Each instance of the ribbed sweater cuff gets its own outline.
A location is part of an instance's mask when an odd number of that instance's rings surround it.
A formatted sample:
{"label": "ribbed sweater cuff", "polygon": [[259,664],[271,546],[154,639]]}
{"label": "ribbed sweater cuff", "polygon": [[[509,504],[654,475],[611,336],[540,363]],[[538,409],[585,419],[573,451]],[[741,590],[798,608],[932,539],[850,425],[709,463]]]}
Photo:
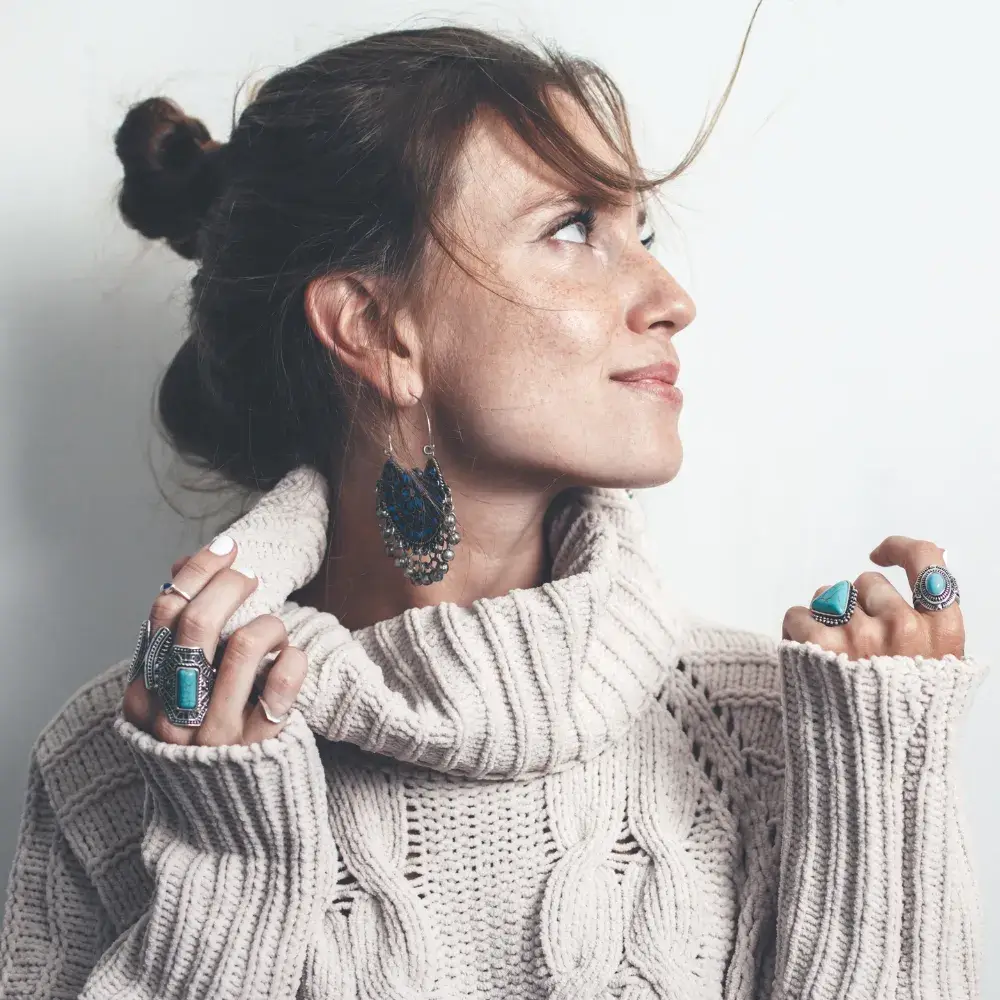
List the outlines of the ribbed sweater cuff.
{"label": "ribbed sweater cuff", "polygon": [[314,828],[318,792],[322,792],[322,765],[314,739],[300,712],[295,710],[279,736],[248,745],[205,746],[176,744],[163,741],[136,727],[119,715],[113,725],[128,743],[146,779],[160,829],[168,830],[200,849],[245,852],[276,857],[286,854],[292,845],[285,839],[290,826],[297,828],[303,819],[308,829]]}
{"label": "ribbed sweater cuff", "polygon": [[147,783],[144,813],[143,861],[156,883],[151,904],[139,921],[106,952],[81,996],[82,1000],[213,998],[288,998],[296,994],[310,938],[321,915],[335,857],[327,823],[325,776],[312,733],[297,709],[279,736],[253,744],[215,747],[177,745],[161,741],[118,716],[113,725],[132,750]]}
{"label": "ribbed sweater cuff", "polygon": [[974,890],[959,827],[954,754],[956,728],[987,668],[973,659],[882,656],[857,661],[809,643],[782,641],[779,646],[784,716],[785,786],[779,907],[778,968],[781,997],[840,998],[932,995],[941,999],[976,996],[977,945],[973,937],[974,915],[959,911],[960,883]]}

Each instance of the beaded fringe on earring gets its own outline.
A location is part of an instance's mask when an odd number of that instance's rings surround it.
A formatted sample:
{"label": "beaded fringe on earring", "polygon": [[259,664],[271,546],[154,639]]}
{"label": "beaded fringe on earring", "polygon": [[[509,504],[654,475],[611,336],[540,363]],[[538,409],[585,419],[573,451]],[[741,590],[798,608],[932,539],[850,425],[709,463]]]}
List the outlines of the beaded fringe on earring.
{"label": "beaded fringe on earring", "polygon": [[424,470],[415,467],[409,472],[399,464],[391,454],[391,438],[386,461],[375,487],[377,500],[376,509],[387,554],[414,584],[428,585],[443,579],[455,554],[452,547],[460,541],[452,500],[451,490],[445,482],[434,454],[434,444],[424,445],[423,452],[429,458]]}

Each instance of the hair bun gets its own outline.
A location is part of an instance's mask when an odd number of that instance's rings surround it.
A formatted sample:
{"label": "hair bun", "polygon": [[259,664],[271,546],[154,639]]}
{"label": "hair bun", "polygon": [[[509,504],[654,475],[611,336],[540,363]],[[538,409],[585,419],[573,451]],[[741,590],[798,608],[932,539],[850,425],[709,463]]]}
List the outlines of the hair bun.
{"label": "hair bun", "polygon": [[124,168],[124,177],[117,205],[127,224],[149,238],[164,238],[177,253],[188,259],[199,258],[198,235],[210,207],[221,193],[225,178],[222,160],[225,147],[213,140],[203,122],[187,115],[173,101],[155,96],[131,106],[115,135],[115,151]]}

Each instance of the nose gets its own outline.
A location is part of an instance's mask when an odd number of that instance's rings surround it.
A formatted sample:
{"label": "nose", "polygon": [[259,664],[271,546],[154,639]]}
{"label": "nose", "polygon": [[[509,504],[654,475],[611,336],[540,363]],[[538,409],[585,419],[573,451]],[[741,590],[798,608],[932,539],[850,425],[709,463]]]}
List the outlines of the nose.
{"label": "nose", "polygon": [[637,267],[635,283],[631,289],[631,300],[627,313],[627,325],[634,333],[645,333],[654,328],[662,329],[672,335],[683,329],[693,321],[697,310],[693,299],[662,264],[644,250],[645,258]]}

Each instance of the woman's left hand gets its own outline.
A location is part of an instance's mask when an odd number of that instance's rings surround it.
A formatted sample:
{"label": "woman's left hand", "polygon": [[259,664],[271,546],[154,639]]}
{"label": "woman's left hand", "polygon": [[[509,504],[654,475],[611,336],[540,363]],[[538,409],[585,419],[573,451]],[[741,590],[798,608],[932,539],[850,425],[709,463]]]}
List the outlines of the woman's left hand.
{"label": "woman's left hand", "polygon": [[[961,658],[964,654],[965,631],[963,617],[957,601],[940,611],[914,609],[882,573],[867,570],[854,580],[858,595],[858,605],[848,623],[841,626],[826,626],[815,620],[808,607],[794,606],[787,611],[783,619],[782,638],[803,642],[812,642],[835,652],[846,652],[851,660],[878,655],[898,655],[940,658],[949,653]],[[877,566],[903,566],[907,575],[911,592],[920,573],[930,565],[944,566],[944,551],[932,542],[895,535],[888,537],[871,552],[870,558]],[[827,585],[816,589],[813,599],[827,589]]]}

